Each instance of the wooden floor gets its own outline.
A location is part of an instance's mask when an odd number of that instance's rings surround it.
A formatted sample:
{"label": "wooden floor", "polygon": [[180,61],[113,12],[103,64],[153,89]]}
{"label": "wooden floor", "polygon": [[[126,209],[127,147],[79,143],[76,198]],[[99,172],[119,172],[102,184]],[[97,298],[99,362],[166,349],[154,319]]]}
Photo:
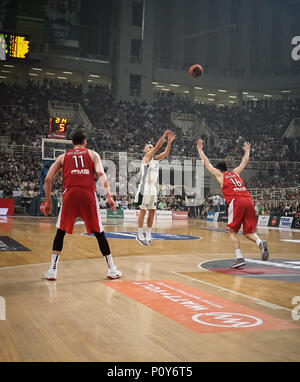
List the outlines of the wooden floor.
{"label": "wooden floor", "polygon": [[[235,259],[227,234],[219,230],[226,227],[220,223],[208,223],[195,219],[185,222],[155,224],[154,232],[201,236],[200,240],[155,240],[152,246],[142,247],[135,240],[111,238],[109,241],[116,265],[124,272],[121,280],[106,280],[106,264],[100,253],[95,238],[82,235],[86,230],[83,224],[76,225],[72,236],[67,234],[58,270],[57,282],[49,282],[41,278],[49,265],[52,243],[55,232],[55,218],[9,217],[7,222],[0,223],[0,236],[8,236],[30,250],[15,252],[0,251],[0,296],[4,297],[6,304],[6,320],[0,320],[0,361],[169,361],[300,361],[300,320],[292,320],[292,298],[300,295],[300,282],[278,281],[213,272],[202,268],[201,263],[212,260]],[[181,316],[182,305],[173,309],[171,304],[175,304],[176,298],[165,299],[164,305],[157,293],[149,298],[149,289],[143,287],[147,284],[169,286],[180,295],[193,296],[205,303],[227,306],[242,314],[263,317],[266,326],[246,328],[218,326],[190,323]],[[272,259],[300,260],[300,232],[292,231],[261,229],[264,238],[268,240]],[[106,232],[136,232],[136,222],[124,222],[120,218],[108,221],[104,220]],[[260,259],[257,246],[240,236],[244,257]],[[202,321],[201,309],[191,311]],[[281,241],[287,239],[299,242]]]}

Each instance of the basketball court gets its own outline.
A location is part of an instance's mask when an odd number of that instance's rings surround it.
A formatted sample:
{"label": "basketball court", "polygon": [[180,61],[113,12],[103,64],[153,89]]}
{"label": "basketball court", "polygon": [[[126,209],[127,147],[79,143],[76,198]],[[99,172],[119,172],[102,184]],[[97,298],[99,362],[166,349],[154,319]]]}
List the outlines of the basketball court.
{"label": "basketball court", "polygon": [[0,224],[0,292],[2,309],[5,301],[5,316],[0,319],[0,361],[109,361],[113,362],[172,361],[190,362],[213,361],[300,361],[300,230],[258,228],[258,233],[269,242],[271,256],[267,262],[261,262],[257,247],[241,236],[243,253],[247,261],[246,266],[236,269],[229,268],[234,256],[224,223],[209,222],[193,219],[188,221],[156,222],[153,231],[153,245],[145,247],[139,245],[135,239],[137,222],[114,218],[103,219],[108,239],[116,264],[123,273],[122,279],[106,280],[106,263],[99,251],[97,241],[86,233],[84,224],[80,220],[76,222],[73,235],[67,235],[58,269],[58,280],[53,282],[42,279],[49,266],[52,244],[56,229],[56,218],[47,217],[2,217]]}

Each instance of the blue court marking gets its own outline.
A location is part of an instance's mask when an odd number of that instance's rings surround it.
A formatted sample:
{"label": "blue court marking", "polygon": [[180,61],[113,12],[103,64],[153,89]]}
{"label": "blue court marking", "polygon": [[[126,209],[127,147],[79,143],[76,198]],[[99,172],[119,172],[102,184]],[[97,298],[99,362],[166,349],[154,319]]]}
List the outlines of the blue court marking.
{"label": "blue court marking", "polygon": [[[203,239],[199,236],[184,235],[172,234],[156,233],[152,233],[152,240],[166,240],[170,241],[179,240],[200,240]],[[105,232],[105,236],[108,238],[113,239],[135,239],[138,233],[134,232]],[[84,235],[89,236],[94,236],[94,234],[88,235],[88,233],[83,233]]]}

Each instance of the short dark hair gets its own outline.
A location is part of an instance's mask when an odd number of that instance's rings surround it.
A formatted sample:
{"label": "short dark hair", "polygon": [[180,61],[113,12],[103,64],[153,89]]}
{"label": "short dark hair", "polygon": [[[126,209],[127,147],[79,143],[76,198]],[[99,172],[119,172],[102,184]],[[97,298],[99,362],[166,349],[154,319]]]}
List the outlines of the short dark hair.
{"label": "short dark hair", "polygon": [[78,129],[73,133],[72,138],[71,138],[74,145],[79,145],[84,143],[82,142],[86,139],[86,135],[85,133],[82,129]]}
{"label": "short dark hair", "polygon": [[225,161],[221,162],[219,162],[215,167],[221,171],[222,172],[226,172],[227,170],[227,166]]}

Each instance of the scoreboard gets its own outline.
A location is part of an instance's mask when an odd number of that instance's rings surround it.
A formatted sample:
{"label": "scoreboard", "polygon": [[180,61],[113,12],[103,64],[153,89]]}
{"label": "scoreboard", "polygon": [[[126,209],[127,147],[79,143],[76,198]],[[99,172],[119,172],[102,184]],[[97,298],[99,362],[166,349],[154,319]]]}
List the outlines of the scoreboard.
{"label": "scoreboard", "polygon": [[49,119],[49,123],[48,138],[61,139],[65,139],[66,137],[68,120],[67,118],[55,117],[50,117]]}
{"label": "scoreboard", "polygon": [[30,43],[29,36],[24,34],[14,33],[0,32],[0,60],[27,60],[30,50]]}

